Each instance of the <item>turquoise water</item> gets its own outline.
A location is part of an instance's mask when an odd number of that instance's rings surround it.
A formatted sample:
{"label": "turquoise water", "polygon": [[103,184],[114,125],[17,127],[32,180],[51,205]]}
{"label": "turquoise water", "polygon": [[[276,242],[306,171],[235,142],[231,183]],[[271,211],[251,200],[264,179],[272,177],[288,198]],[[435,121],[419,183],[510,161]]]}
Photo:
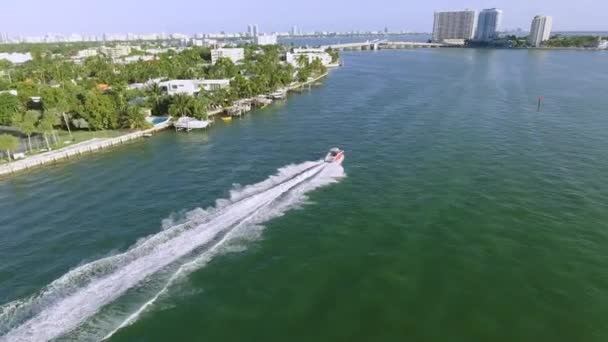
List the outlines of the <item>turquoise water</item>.
{"label": "turquoise water", "polygon": [[[527,51],[436,49],[344,53],[345,67],[332,71],[323,85],[228,124],[219,123],[207,132],[182,134],[168,131],[148,139],[0,181],[0,304],[0,340],[42,340],[51,336],[64,340],[99,340],[123,324],[110,341],[220,340],[383,341],[605,341],[608,337],[605,318],[608,313],[608,201],[608,99],[605,95],[607,53],[583,51]],[[314,163],[335,145],[347,150],[343,169],[326,169]],[[536,113],[537,96],[544,96],[542,112]],[[277,178],[268,178],[290,163]],[[244,189],[234,183],[259,185]],[[215,201],[232,196],[233,202]],[[105,257],[109,262],[90,263]]]}

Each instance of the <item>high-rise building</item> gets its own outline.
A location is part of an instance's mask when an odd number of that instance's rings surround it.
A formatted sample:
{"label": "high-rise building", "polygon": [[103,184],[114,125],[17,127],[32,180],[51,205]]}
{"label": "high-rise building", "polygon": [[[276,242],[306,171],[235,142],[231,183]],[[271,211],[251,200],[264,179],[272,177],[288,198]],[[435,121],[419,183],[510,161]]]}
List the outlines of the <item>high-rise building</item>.
{"label": "high-rise building", "polygon": [[447,40],[465,40],[473,38],[473,35],[475,31],[475,26],[476,12],[472,10],[466,10],[464,11],[435,12],[434,17],[433,34],[432,39],[436,42],[443,42]]}
{"label": "high-rise building", "polygon": [[248,24],[248,29],[247,33],[249,37],[257,37],[259,34],[259,29],[257,24],[250,24],[249,26]]}
{"label": "high-rise building", "polygon": [[299,35],[299,31],[298,27],[294,25],[294,27],[293,25],[290,31],[290,35],[293,36],[297,36]]}
{"label": "high-rise building", "polygon": [[552,27],[552,17],[548,16],[542,16],[538,15],[540,16],[535,16],[532,22],[530,32],[528,39],[529,44],[535,47],[539,47],[542,43],[550,38]]}
{"label": "high-rise building", "polygon": [[483,41],[487,42],[492,40],[498,38],[498,31],[500,27],[502,20],[502,16],[503,12],[499,9],[494,8],[490,9],[485,9],[481,11],[478,18],[476,34],[475,35],[475,40],[479,41]]}

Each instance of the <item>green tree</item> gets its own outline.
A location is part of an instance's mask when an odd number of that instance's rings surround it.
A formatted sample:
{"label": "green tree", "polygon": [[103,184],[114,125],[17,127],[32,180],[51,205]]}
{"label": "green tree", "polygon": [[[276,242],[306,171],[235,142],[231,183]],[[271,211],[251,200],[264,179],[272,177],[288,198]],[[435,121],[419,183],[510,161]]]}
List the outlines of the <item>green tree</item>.
{"label": "green tree", "polygon": [[37,131],[36,125],[39,119],[40,115],[39,111],[29,110],[22,115],[17,114],[15,122],[18,129],[25,134],[28,138],[28,143],[29,151],[31,152],[33,151],[31,141],[31,135]]}
{"label": "green tree", "polygon": [[169,114],[174,117],[191,116],[192,114],[192,108],[191,103],[193,98],[184,94],[179,94],[172,97],[172,102],[169,107]]}
{"label": "green tree", "polygon": [[7,93],[2,93],[4,94],[0,94],[0,125],[11,125],[14,117],[16,113],[22,111],[22,105],[18,98],[12,95]]}
{"label": "green tree", "polygon": [[132,129],[146,129],[151,127],[151,124],[146,120],[146,116],[143,109],[137,106],[129,106],[126,111],[123,121],[122,127]]}
{"label": "green tree", "polygon": [[237,75],[231,82],[231,86],[240,98],[246,98],[251,97],[256,94],[252,82],[246,78],[241,75]]}
{"label": "green tree", "polygon": [[165,101],[165,97],[161,88],[159,84],[155,82],[146,90],[148,97],[148,102],[152,107],[152,111],[157,115],[162,115],[163,103],[167,101]]}
{"label": "green tree", "polygon": [[326,50],[326,51],[331,57],[332,58],[331,63],[334,64],[338,62],[340,58],[338,51],[334,50],[331,47]]}
{"label": "green tree", "polygon": [[11,151],[15,151],[19,146],[19,139],[11,135],[7,134],[1,134],[0,137],[0,150],[5,151],[8,161],[11,161]]}
{"label": "green tree", "polygon": [[82,118],[86,120],[92,130],[106,129],[114,129],[118,128],[118,110],[110,96],[101,93],[95,90],[90,90],[82,96],[82,103],[80,113],[79,113]]}
{"label": "green tree", "polygon": [[208,100],[203,96],[197,96],[191,100],[190,105],[193,118],[194,117],[198,119],[205,120],[208,118],[207,114]]}
{"label": "green tree", "polygon": [[50,131],[54,140],[54,144],[58,144],[58,139],[56,133],[55,127],[60,126],[64,123],[64,117],[63,119],[64,112],[58,108],[49,108],[44,111],[43,119],[46,123],[46,127],[50,125],[51,129]]}
{"label": "green tree", "polygon": [[299,67],[302,68],[303,68],[309,65],[309,60],[308,56],[304,54],[299,54],[296,61]]}
{"label": "green tree", "polygon": [[42,117],[38,123],[38,127],[39,131],[43,133],[46,145],[48,150],[51,150],[51,145],[50,147],[48,136],[54,133],[54,126],[57,122],[56,117],[52,112],[46,112]]}
{"label": "green tree", "polygon": [[210,69],[208,73],[210,79],[226,79],[230,78],[235,77],[238,72],[238,69],[234,63],[230,59],[226,58],[219,58],[216,62]]}

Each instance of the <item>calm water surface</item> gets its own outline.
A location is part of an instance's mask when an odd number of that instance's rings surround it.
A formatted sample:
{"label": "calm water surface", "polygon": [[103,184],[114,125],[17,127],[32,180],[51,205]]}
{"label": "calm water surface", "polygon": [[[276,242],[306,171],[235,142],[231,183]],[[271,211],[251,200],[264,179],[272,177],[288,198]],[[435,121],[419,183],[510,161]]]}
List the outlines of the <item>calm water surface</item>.
{"label": "calm water surface", "polygon": [[[71,270],[101,258],[121,254],[143,238],[205,214],[194,209],[214,206],[217,199],[227,198],[235,183],[246,185],[261,182],[285,165],[318,159],[331,146],[346,148],[345,179],[308,193],[308,198],[263,225],[243,227],[243,236],[220,243],[222,247],[174,282],[130,324],[113,335],[111,341],[165,341],[170,340],[239,341],[604,341],[608,340],[608,158],[608,53],[581,51],[497,51],[446,49],[344,53],[345,67],[333,71],[323,85],[229,124],[220,124],[205,133],[178,134],[168,131],[147,140],[0,181],[0,304],[0,337],[11,340],[30,318],[50,329],[61,329],[62,320],[47,321],[40,315],[57,309],[56,298],[72,298],[94,278],[110,269],[119,272],[123,264],[106,265],[54,288],[45,287]],[[61,340],[98,340],[113,330],[161,290],[180,265],[209,251],[213,244],[208,242],[99,308],[73,331],[59,334]],[[105,288],[100,288],[77,303],[81,308],[95,302]],[[543,112],[536,113],[536,97],[544,96]],[[30,307],[31,295],[44,298]],[[130,269],[124,277],[134,276],[140,269]],[[17,315],[14,306],[25,305]]]}

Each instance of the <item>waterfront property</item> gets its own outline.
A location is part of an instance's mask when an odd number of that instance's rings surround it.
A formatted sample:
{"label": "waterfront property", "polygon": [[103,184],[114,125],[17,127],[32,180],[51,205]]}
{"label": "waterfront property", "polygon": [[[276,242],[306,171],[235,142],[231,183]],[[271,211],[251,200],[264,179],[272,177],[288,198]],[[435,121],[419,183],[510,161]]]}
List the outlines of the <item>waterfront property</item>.
{"label": "waterfront property", "polygon": [[448,41],[450,41],[454,44],[459,44],[463,45],[466,40],[473,38],[475,31],[476,11],[470,10],[463,11],[435,12],[434,19],[432,39],[434,42],[441,43]]}
{"label": "waterfront property", "polygon": [[230,59],[233,63],[237,63],[245,59],[245,53],[243,48],[219,48],[211,50],[211,60],[212,64],[216,63],[218,59],[222,58],[226,58]]}
{"label": "waterfront property", "polygon": [[548,16],[541,16],[539,15],[534,18],[531,25],[530,33],[528,38],[528,42],[531,46],[536,47],[540,47],[542,43],[550,39],[552,27],[552,17]]}
{"label": "waterfront property", "polygon": [[226,79],[221,79],[219,80],[171,80],[158,83],[162,90],[166,92],[169,95],[185,94],[193,96],[197,94],[202,91],[213,91],[230,87],[230,80]]}
{"label": "waterfront property", "polygon": [[293,52],[286,52],[286,62],[290,64],[295,67],[299,67],[299,64],[301,56],[304,56],[309,63],[311,63],[315,60],[320,60],[323,65],[326,66],[330,65],[332,62],[332,58],[330,54],[326,52],[323,48],[299,48],[291,50]]}
{"label": "waterfront property", "polygon": [[491,9],[485,9],[481,11],[478,18],[477,27],[474,39],[481,42],[489,42],[497,38],[498,38],[498,32],[500,28],[502,20],[503,11],[499,9],[493,8]]}

